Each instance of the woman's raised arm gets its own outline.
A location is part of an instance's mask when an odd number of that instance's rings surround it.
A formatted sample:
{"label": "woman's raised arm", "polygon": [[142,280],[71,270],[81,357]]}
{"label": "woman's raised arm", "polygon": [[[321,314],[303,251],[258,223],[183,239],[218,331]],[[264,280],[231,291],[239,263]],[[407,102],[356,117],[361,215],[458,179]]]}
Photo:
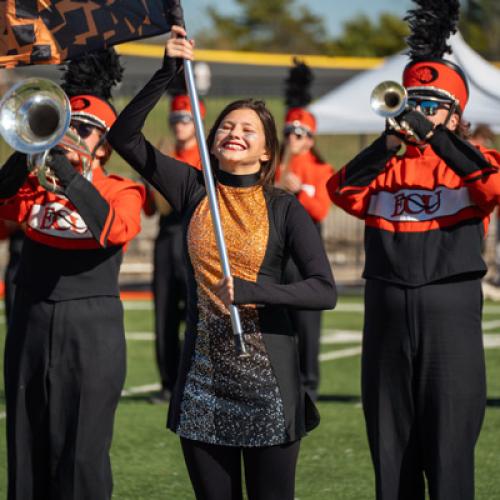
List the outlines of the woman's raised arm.
{"label": "woman's raised arm", "polygon": [[153,76],[145,86],[130,102],[120,114],[106,137],[114,149],[143,177],[149,182],[166,198],[176,211],[181,212],[197,190],[200,188],[201,178],[197,171],[188,165],[163,154],[144,137],[142,130],[147,117],[157,103],[179,70],[179,58],[193,59],[192,43],[184,38],[186,34],[184,29],[173,25],[171,35],[166,44],[163,65]]}

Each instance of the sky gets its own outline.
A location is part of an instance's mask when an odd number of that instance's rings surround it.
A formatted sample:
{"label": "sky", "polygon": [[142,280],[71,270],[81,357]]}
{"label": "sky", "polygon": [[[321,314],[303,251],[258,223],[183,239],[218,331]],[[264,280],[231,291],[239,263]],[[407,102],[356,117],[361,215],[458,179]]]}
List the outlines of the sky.
{"label": "sky", "polygon": [[[341,34],[343,23],[361,13],[363,13],[376,20],[381,12],[388,12],[403,17],[407,10],[416,4],[409,0],[295,0],[296,5],[307,5],[312,12],[323,17],[326,28],[331,36],[335,37]],[[239,8],[235,0],[182,0],[186,24],[189,31],[195,33],[210,26],[205,14],[205,10],[208,5],[215,5],[219,12],[225,15],[238,13]]]}

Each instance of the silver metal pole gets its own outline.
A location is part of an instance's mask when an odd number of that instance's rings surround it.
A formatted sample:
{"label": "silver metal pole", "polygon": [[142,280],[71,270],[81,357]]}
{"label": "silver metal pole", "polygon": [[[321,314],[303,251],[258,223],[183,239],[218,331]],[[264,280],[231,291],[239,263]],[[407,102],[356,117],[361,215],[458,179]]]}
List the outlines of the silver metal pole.
{"label": "silver metal pole", "polygon": [[[204,177],[209,203],[210,211],[220,258],[223,275],[226,278],[231,276],[230,266],[221,223],[219,209],[213,175],[207,146],[204,135],[204,130],[195,83],[193,68],[191,60],[184,59],[184,66],[185,78],[191,105],[195,126],[196,134],[202,165],[202,170]],[[239,357],[245,358],[249,356],[245,345],[239,312],[236,306],[231,304],[229,308],[234,338],[235,346]]]}

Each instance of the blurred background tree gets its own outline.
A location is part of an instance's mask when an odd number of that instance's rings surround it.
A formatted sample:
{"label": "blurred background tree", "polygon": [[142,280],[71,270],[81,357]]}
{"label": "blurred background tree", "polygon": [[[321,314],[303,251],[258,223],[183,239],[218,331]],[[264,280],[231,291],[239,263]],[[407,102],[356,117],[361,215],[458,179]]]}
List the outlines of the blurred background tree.
{"label": "blurred background tree", "polygon": [[241,16],[227,16],[220,14],[216,7],[208,7],[207,13],[213,24],[213,30],[203,32],[197,35],[198,46],[206,48],[254,51],[303,53],[324,53],[328,48],[328,38],[322,19],[311,12],[307,7],[295,5],[295,0],[235,0],[241,9]]}
{"label": "blurred background tree", "polygon": [[384,13],[379,16],[377,21],[373,22],[370,18],[365,15],[359,15],[344,24],[342,34],[330,43],[330,54],[338,56],[382,57],[391,55],[402,50],[406,47],[405,38],[409,33],[408,24],[399,17],[388,13]]}
{"label": "blurred background tree", "polygon": [[489,60],[500,60],[500,2],[497,0],[467,0],[463,5],[461,14],[460,29],[464,37],[472,48]]}
{"label": "blurred background tree", "polygon": [[[388,13],[383,13],[375,20],[361,13],[344,24],[341,34],[336,39],[329,36],[322,17],[312,13],[307,6],[301,5],[295,0],[234,0],[240,11],[239,15],[224,15],[215,7],[209,7],[206,12],[214,28],[197,34],[197,42],[199,47],[217,49],[327,55],[339,56],[380,57],[391,55],[406,48],[405,38],[409,32],[407,24],[401,17]],[[462,9],[460,27],[463,35],[472,48],[490,60],[500,60],[500,0],[464,0]]]}

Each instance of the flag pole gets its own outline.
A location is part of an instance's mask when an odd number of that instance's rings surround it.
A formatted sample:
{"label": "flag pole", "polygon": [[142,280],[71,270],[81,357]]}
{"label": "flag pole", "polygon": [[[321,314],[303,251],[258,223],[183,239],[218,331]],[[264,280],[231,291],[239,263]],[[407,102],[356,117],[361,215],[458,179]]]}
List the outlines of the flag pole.
{"label": "flag pole", "polygon": [[[210,160],[208,149],[205,138],[199,103],[195,81],[192,61],[184,59],[184,73],[194,121],[197,141],[202,165],[202,170],[209,203],[209,207],[222,269],[223,276],[227,278],[231,276],[229,261],[222,228],[216,190]],[[235,346],[239,358],[245,358],[249,356],[244,340],[242,327],[238,308],[234,304],[230,304],[229,309],[232,327]],[[180,0],[172,0],[170,14],[172,23],[180,26],[185,27],[182,8],[180,4]]]}

